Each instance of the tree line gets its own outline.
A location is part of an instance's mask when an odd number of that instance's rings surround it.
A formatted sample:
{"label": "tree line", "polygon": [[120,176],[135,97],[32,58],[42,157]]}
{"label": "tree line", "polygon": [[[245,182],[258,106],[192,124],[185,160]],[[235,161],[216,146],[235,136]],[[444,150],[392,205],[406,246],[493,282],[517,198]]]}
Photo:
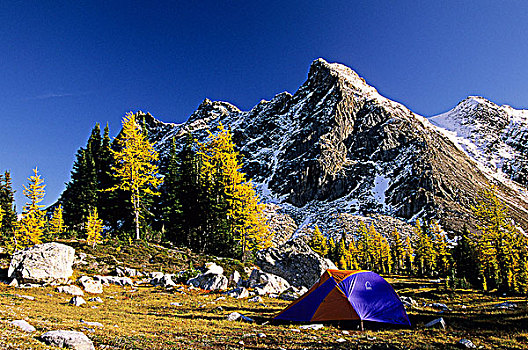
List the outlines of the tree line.
{"label": "tree line", "polygon": [[451,242],[435,220],[428,222],[417,220],[411,234],[402,235],[395,229],[385,237],[377,231],[374,225],[367,226],[362,221],[354,233],[341,235],[338,240],[323,235],[318,226],[314,227],[308,241],[312,249],[320,255],[330,259],[341,269],[365,269],[384,274],[393,273],[414,276],[444,277],[452,287],[471,287],[490,290],[528,294],[528,236],[514,225],[506,207],[497,196],[495,187],[491,185],[480,193],[472,210],[477,223],[477,229],[472,232],[465,226]]}
{"label": "tree line", "polygon": [[230,131],[221,125],[203,142],[197,142],[190,133],[186,135],[183,148],[178,151],[174,139],[164,176],[159,171],[159,156],[149,141],[144,121],[137,120],[138,115],[130,113],[123,118],[123,128],[117,137],[111,142],[107,125],[102,134],[99,124],[95,124],[85,147],[78,149],[71,174],[71,178],[57,203],[45,212],[40,204],[45,193],[43,181],[36,168],[24,191],[29,203],[23,208],[20,220],[16,219],[10,175],[7,171],[0,179],[0,219],[4,242],[9,242],[14,250],[59,237],[71,236],[86,239],[94,246],[104,237],[124,240],[137,239],[168,241],[178,246],[212,254],[247,259],[256,250],[271,246],[272,237],[263,213],[263,206],[252,184],[241,171],[242,164]]}

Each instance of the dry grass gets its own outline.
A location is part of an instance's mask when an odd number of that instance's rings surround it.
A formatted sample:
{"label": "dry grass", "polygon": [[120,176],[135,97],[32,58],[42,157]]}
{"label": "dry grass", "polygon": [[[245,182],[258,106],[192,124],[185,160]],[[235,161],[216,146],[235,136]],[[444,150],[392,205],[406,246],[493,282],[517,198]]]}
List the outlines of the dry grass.
{"label": "dry grass", "polygon": [[[38,340],[38,336],[49,330],[65,329],[82,331],[92,339],[97,349],[341,349],[411,349],[456,348],[456,343],[463,338],[469,339],[480,348],[528,349],[528,307],[526,298],[504,298],[469,290],[448,291],[442,285],[418,279],[409,279],[396,276],[388,279],[396,288],[400,294],[410,296],[418,301],[419,307],[408,311],[413,325],[412,329],[371,329],[364,332],[349,329],[349,334],[344,334],[342,325],[327,325],[321,330],[299,330],[298,324],[278,325],[266,323],[267,319],[286,306],[288,302],[264,297],[264,304],[259,304],[228,298],[217,300],[222,294],[193,290],[183,286],[172,291],[146,286],[136,288],[111,286],[106,288],[102,297],[103,303],[93,303],[80,307],[68,306],[69,296],[55,292],[53,287],[21,289],[0,285],[0,349],[51,349]],[[20,331],[8,322],[17,319],[24,319],[37,328],[36,332],[30,334]],[[256,323],[228,322],[225,317],[235,310],[255,319]],[[441,316],[446,320],[447,330],[425,329],[422,324]],[[514,310],[497,310],[491,306],[504,301],[515,302],[519,307]],[[438,310],[422,305],[439,302],[447,304],[451,310],[439,314]],[[80,320],[103,323],[104,328],[92,327],[82,324]],[[33,301],[20,298],[14,294],[21,294],[36,297]],[[258,337],[257,333],[263,333],[267,337]],[[181,302],[182,306],[170,305]],[[346,342],[337,342],[342,337]]]}

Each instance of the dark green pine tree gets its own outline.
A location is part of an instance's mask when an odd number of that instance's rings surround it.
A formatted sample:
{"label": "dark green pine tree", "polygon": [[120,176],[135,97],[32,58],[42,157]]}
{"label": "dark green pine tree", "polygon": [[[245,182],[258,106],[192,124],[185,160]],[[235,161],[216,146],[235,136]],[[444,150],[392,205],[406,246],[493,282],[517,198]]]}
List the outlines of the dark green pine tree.
{"label": "dark green pine tree", "polygon": [[452,256],[455,267],[455,276],[460,279],[464,279],[468,282],[475,286],[479,284],[477,279],[479,275],[474,245],[472,241],[471,234],[467,227],[465,225],[463,230],[457,241],[457,245],[452,248]]}
{"label": "dark green pine tree", "polygon": [[187,240],[184,234],[182,222],[183,218],[179,192],[181,191],[180,182],[181,177],[180,172],[180,156],[177,152],[175,139],[173,138],[168,159],[167,170],[164,178],[164,182],[160,190],[160,208],[162,219],[161,225],[166,239],[172,242],[178,246],[188,246]]}
{"label": "dark green pine tree", "polygon": [[12,181],[11,176],[9,171],[7,171],[3,174],[4,175],[0,174],[0,205],[3,214],[3,218],[0,226],[0,230],[3,237],[10,236],[11,232],[13,232],[14,224],[17,217],[14,202],[14,192],[12,188]]}
{"label": "dark green pine tree", "polygon": [[114,228],[117,227],[117,224],[121,218],[120,215],[122,206],[119,201],[120,195],[124,197],[124,193],[119,194],[120,190],[112,191],[106,191],[104,190],[114,187],[118,181],[113,174],[112,167],[114,163],[114,160],[112,152],[112,143],[109,134],[108,123],[104,129],[101,145],[96,155],[96,166],[98,185],[98,210],[99,216],[103,221],[104,225]]}
{"label": "dark green pine tree", "polygon": [[92,156],[90,146],[86,149],[81,148],[77,153],[71,174],[71,178],[59,201],[63,207],[63,213],[64,223],[72,230],[78,232],[82,229],[91,210],[97,206],[97,189],[98,191],[95,163]]}
{"label": "dark green pine tree", "polygon": [[[78,232],[87,220],[90,210],[97,208],[101,213],[101,207],[108,195],[100,191],[103,187],[102,180],[107,181],[105,177],[110,171],[111,163],[111,154],[109,143],[108,128],[105,128],[105,138],[102,138],[99,123],[96,123],[87,142],[86,148],[82,148],[77,152],[76,157],[71,174],[71,178],[59,201],[63,206],[63,216],[65,224],[71,229]],[[108,218],[104,223],[108,225]]]}
{"label": "dark green pine tree", "polygon": [[206,216],[208,209],[208,205],[200,177],[200,159],[195,148],[195,144],[191,133],[187,133],[182,150],[178,153],[177,162],[172,165],[177,167],[174,171],[176,176],[168,181],[174,181],[171,189],[173,201],[176,205],[171,210],[171,224],[172,236],[181,236],[175,241],[196,250],[204,251],[209,236],[205,230]]}

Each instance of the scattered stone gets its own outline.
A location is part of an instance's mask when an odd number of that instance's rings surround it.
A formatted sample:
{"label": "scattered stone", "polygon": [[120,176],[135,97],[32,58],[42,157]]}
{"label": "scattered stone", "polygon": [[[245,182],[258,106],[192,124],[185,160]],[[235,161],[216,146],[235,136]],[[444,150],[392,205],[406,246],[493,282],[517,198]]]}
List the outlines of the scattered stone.
{"label": "scattered stone", "polygon": [[450,309],[446,304],[440,303],[431,303],[433,304],[428,304],[428,307],[432,307],[433,308],[442,310],[446,311],[450,311]]}
{"label": "scattered stone", "polygon": [[68,285],[64,286],[60,286],[55,289],[55,291],[59,293],[63,293],[75,296],[83,296],[84,294],[84,292],[78,287],[74,285]]}
{"label": "scattered stone", "polygon": [[341,343],[346,342],[346,339],[342,338],[338,338],[337,340],[336,338],[336,342]]}
{"label": "scattered stone", "polygon": [[95,350],[93,343],[86,335],[81,332],[74,331],[60,330],[50,331],[45,333],[40,337],[46,344],[55,346],[63,348],[64,347],[70,348],[76,350]]}
{"label": "scattered stone", "polygon": [[293,328],[295,329],[290,329],[290,331],[298,333],[300,332],[300,329],[297,329]]}
{"label": "scattered stone", "polygon": [[493,308],[498,309],[515,309],[517,308],[517,304],[510,302],[504,302],[499,304],[493,305]]}
{"label": "scattered stone", "polygon": [[53,284],[66,283],[73,273],[72,267],[75,254],[75,250],[73,248],[63,244],[53,242],[51,243],[38,244],[32,247],[17,251],[13,254],[8,271],[8,278],[16,278],[19,283],[34,283],[41,284],[48,283]]}
{"label": "scattered stone", "polygon": [[95,294],[99,294],[103,293],[103,288],[101,282],[90,277],[86,276],[83,276],[78,279],[78,281],[87,293]]}
{"label": "scattered stone", "polygon": [[426,324],[425,325],[426,328],[440,328],[445,329],[446,327],[446,325],[444,319],[441,317],[440,317]]}
{"label": "scattered stone", "polygon": [[223,300],[227,299],[223,296],[219,296],[221,297],[218,297],[214,300],[217,301]]}
{"label": "scattered stone", "polygon": [[94,297],[87,300],[91,302],[103,303],[103,300],[99,297]]}
{"label": "scattered stone", "polygon": [[251,323],[255,321],[253,319],[241,314],[241,313],[236,312],[232,312],[227,316],[227,320],[230,321],[235,321],[240,320],[242,321]]}
{"label": "scattered stone", "polygon": [[257,333],[257,337],[261,338],[265,338],[266,336],[266,334],[262,333]]}
{"label": "scattered stone", "polygon": [[69,302],[69,304],[76,306],[80,306],[87,303],[86,302],[81,296],[74,296]]}
{"label": "scattered stone", "polygon": [[22,330],[26,332],[32,332],[36,331],[35,327],[29,324],[27,321],[23,320],[16,320],[9,322]]}
{"label": "scattered stone", "polygon": [[229,277],[228,281],[228,285],[231,286],[242,286],[239,284],[242,280],[241,279],[241,276],[239,272],[235,270]]}
{"label": "scattered stone", "polygon": [[311,324],[307,325],[303,325],[299,326],[300,329],[305,330],[318,330],[324,328],[323,324]]}
{"label": "scattered stone", "polygon": [[258,295],[253,297],[247,300],[250,302],[259,303],[263,302],[263,298],[260,296]]}
{"label": "scattered stone", "polygon": [[264,272],[264,271],[258,269],[254,269],[251,273],[249,278],[246,283],[249,288],[259,288],[257,294],[261,295],[274,293],[275,294],[280,294],[286,290],[290,288],[290,284],[283,278],[273,274]]}
{"label": "scattered stone", "polygon": [[344,331],[343,329],[342,334],[347,335],[351,334],[350,333],[349,331],[345,330]]}
{"label": "scattered stone", "polygon": [[142,274],[136,270],[132,268],[124,267],[116,267],[116,269],[115,271],[117,276],[122,277],[142,277]]}
{"label": "scattered stone", "polygon": [[109,276],[99,276],[97,275],[93,277],[95,281],[96,280],[105,285],[109,285],[112,284],[120,286],[127,286],[125,285],[133,286],[133,282],[129,277]]}
{"label": "scattered stone", "polygon": [[105,326],[99,322],[93,322],[85,321],[81,319],[80,322],[81,323],[86,324],[88,326],[94,327],[98,327],[102,328]]}
{"label": "scattered stone", "polygon": [[19,284],[16,278],[15,279],[14,277],[8,285],[12,287],[18,287],[19,285]]}
{"label": "scattered stone", "polygon": [[180,307],[178,306],[183,306],[183,304],[178,302],[171,302],[170,305],[172,306],[176,306]]}
{"label": "scattered stone", "polygon": [[418,304],[415,300],[410,297],[404,296],[400,296],[400,299],[403,305],[407,308],[417,307],[418,305]]}
{"label": "scattered stone", "polygon": [[326,269],[338,269],[330,260],[322,258],[309,247],[302,239],[291,240],[280,246],[274,247],[259,251],[257,254],[256,264],[264,271],[281,277],[288,281],[291,285],[298,287],[304,286],[310,288],[313,284],[317,282]]}
{"label": "scattered stone", "polygon": [[215,310],[220,312],[225,310],[224,309],[222,306],[219,306],[215,308]]}
{"label": "scattered stone", "polygon": [[441,283],[441,279],[436,279],[434,280],[429,280],[430,283]]}
{"label": "scattered stone", "polygon": [[228,284],[228,280],[225,276],[218,274],[211,273],[207,272],[208,273],[201,274],[194,278],[189,279],[186,283],[194,287],[199,288],[206,290],[223,290],[227,289]]}
{"label": "scattered stone", "polygon": [[31,296],[24,295],[18,294],[14,294],[15,297],[16,295],[16,297],[25,299],[30,300],[35,300],[35,297]]}
{"label": "scattered stone", "polygon": [[249,291],[245,288],[243,287],[239,287],[226,292],[225,293],[225,294],[233,298],[239,299],[246,298],[249,296]]}
{"label": "scattered stone", "polygon": [[293,301],[304,295],[308,290],[306,287],[297,288],[297,287],[292,286],[286,290],[281,294],[280,293],[279,299],[289,301]]}
{"label": "scattered stone", "polygon": [[205,273],[209,273],[213,274],[222,275],[224,271],[224,269],[220,266],[213,262],[209,262],[205,264]]}
{"label": "scattered stone", "polygon": [[467,339],[460,339],[457,343],[457,347],[462,348],[470,349],[473,348],[477,348],[476,345],[469,340]]}

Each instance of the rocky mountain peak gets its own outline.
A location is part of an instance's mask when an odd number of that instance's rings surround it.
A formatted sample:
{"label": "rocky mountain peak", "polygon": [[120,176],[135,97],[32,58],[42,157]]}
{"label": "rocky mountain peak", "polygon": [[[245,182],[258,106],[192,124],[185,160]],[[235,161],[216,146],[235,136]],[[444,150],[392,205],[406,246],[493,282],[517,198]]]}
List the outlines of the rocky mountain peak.
{"label": "rocky mountain peak", "polygon": [[370,85],[352,69],[340,63],[329,63],[322,58],[318,58],[312,62],[308,76],[307,84],[312,88],[319,84],[326,84],[339,83],[342,88],[349,90],[368,99],[373,98],[379,98],[380,96],[376,89]]}
{"label": "rocky mountain peak", "polygon": [[[173,136],[179,142],[188,130],[198,139],[202,140],[221,123],[233,130],[234,140],[244,157],[244,171],[252,180],[264,201],[279,206],[282,214],[291,216],[299,233],[308,225],[316,223],[330,231],[331,218],[353,222],[353,215],[392,217],[412,221],[419,217],[436,218],[448,229],[455,230],[467,223],[471,226],[471,206],[479,190],[486,186],[490,178],[475,162],[475,157],[457,141],[462,137],[471,136],[473,141],[478,140],[482,130],[486,130],[485,144],[493,145],[492,138],[500,134],[511,119],[505,107],[500,107],[481,97],[471,96],[443,115],[430,118],[431,123],[400,104],[382,96],[352,69],[340,64],[317,59],[311,65],[306,82],[293,94],[284,92],[267,101],[263,100],[249,111],[242,111],[227,102],[204,100],[186,122],[180,125],[168,124],[157,133],[153,132],[149,134],[157,149],[166,155]],[[510,165],[504,164],[522,175],[528,167],[518,162],[528,137],[525,133],[516,134],[512,132],[504,136],[502,143],[517,150],[511,158],[516,160]],[[528,197],[519,198],[518,192],[504,190],[502,194],[512,208],[522,208],[514,215],[519,222],[528,223]],[[480,159],[487,160],[497,150],[492,147]],[[522,130],[512,125],[508,130]],[[454,135],[453,129],[465,134]]]}

